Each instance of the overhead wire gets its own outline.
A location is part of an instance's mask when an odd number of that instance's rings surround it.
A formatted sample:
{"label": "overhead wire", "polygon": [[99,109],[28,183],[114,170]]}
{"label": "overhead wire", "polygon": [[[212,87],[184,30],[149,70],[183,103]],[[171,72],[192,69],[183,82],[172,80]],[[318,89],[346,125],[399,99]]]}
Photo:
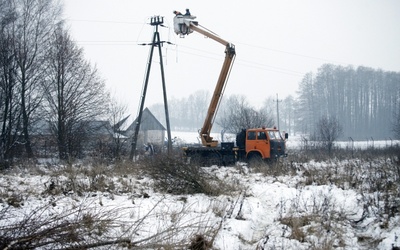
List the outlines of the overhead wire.
{"label": "overhead wire", "polygon": [[[178,62],[178,54],[182,53],[199,57],[206,58],[219,61],[223,60],[220,54],[215,53],[203,50],[188,46],[175,44],[175,43],[166,42],[165,44],[176,45],[170,49],[176,52],[176,62]],[[304,73],[297,71],[289,69],[260,63],[252,60],[237,59],[235,64],[259,69],[269,71],[290,75],[299,76],[304,75]],[[149,41],[135,41],[137,42],[131,41],[75,41],[80,45],[90,45],[97,46],[95,45],[104,46],[120,46],[143,45],[148,45]],[[189,51],[192,50],[197,51],[201,53],[194,53]]]}
{"label": "overhead wire", "polygon": [[128,24],[142,24],[142,22],[137,22],[123,21],[119,21],[103,20],[95,20],[79,19],[73,19],[68,18],[64,19],[73,22],[87,22],[104,23],[111,23]]}
{"label": "overhead wire", "polygon": [[[142,25],[139,33],[137,37],[136,41],[75,41],[81,45],[99,45],[112,46],[116,45],[119,46],[142,45],[148,43],[148,41],[138,41],[141,35],[145,26],[149,24],[147,20],[151,17],[146,17],[146,21],[142,22],[117,21],[97,20],[71,19],[65,19],[74,22],[98,22],[111,23],[138,24]],[[171,38],[171,27],[167,19],[168,37],[168,42],[165,43],[174,45],[175,49],[173,47],[172,50],[176,52],[176,62],[178,62],[178,53],[188,54],[200,57],[207,58],[214,60],[220,60],[220,54],[214,53],[196,48],[182,45],[178,45],[176,41],[176,37],[174,35],[175,42],[173,43],[169,42]],[[246,60],[237,58],[235,63],[243,66],[248,67],[290,75],[299,76],[303,75],[305,73],[294,70],[265,64],[250,60]],[[339,62],[334,60],[302,54],[297,53],[293,52],[270,48],[258,45],[240,42],[235,42],[235,44],[239,44],[250,47],[289,55],[327,62],[330,62],[344,64],[343,62]],[[183,50],[177,47],[181,48],[198,51],[200,53],[194,53]],[[206,56],[211,55],[213,56]]]}
{"label": "overhead wire", "polygon": [[330,59],[318,57],[301,54],[293,52],[286,51],[275,49],[265,47],[257,45],[245,43],[237,42],[237,44],[241,44],[247,46],[260,49],[267,50],[279,53],[282,53],[299,57],[302,57],[316,60],[335,63],[344,64],[344,62],[341,62]]}
{"label": "overhead wire", "polygon": [[[249,60],[240,59],[236,58],[235,63],[235,65],[241,65],[247,67],[257,68],[263,70],[269,71],[286,74],[288,75],[299,76],[303,76],[304,74],[305,73],[301,72],[284,68],[269,65]],[[183,46],[184,48],[198,51],[202,53],[211,55],[213,56],[207,56],[200,54],[189,52],[190,51],[180,50],[179,54],[180,53],[181,53],[193,55],[200,57],[221,61],[223,60],[220,54],[213,53],[211,52],[198,49],[186,46]]]}

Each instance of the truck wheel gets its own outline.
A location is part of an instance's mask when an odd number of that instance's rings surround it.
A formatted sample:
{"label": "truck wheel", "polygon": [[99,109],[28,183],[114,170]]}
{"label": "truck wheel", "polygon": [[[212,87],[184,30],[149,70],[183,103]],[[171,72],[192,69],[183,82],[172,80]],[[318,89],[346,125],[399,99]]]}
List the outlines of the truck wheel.
{"label": "truck wheel", "polygon": [[258,153],[251,153],[248,157],[248,163],[250,167],[253,167],[258,166],[264,163],[263,162],[261,155]]}

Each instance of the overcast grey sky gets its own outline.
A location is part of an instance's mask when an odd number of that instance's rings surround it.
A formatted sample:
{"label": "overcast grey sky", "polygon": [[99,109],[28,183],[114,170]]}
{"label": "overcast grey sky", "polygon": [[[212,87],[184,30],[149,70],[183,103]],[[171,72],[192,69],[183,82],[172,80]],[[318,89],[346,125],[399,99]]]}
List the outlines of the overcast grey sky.
{"label": "overcast grey sky", "polygon": [[[277,0],[219,1],[159,0],[145,1],[123,0],[64,0],[64,14],[73,38],[84,50],[87,59],[97,66],[108,87],[121,101],[129,106],[129,110],[136,116],[150,47],[137,44],[152,41],[154,29],[149,25],[150,17],[157,15],[164,16],[165,27],[160,28],[161,39],[174,44],[163,46],[166,83],[169,98],[180,98],[201,90],[213,92],[224,57],[224,46],[195,33],[181,39],[173,31],[173,10],[184,12],[188,7],[200,24],[236,45],[237,56],[224,95],[239,94],[245,95],[252,105],[258,107],[269,96],[275,97],[277,93],[283,98],[289,94],[295,95],[298,85],[305,73],[314,72],[324,63],[331,63],[341,65],[365,66],[390,71],[400,71],[400,0],[299,0],[287,1]],[[145,106],[163,102],[158,53],[155,52]]]}

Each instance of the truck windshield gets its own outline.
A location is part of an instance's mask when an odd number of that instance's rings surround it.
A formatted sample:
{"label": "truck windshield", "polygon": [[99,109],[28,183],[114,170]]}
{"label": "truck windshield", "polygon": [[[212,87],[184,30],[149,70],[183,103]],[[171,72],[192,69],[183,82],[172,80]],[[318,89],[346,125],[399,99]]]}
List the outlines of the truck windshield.
{"label": "truck windshield", "polygon": [[275,131],[268,131],[268,132],[270,139],[278,139],[279,137],[278,133]]}

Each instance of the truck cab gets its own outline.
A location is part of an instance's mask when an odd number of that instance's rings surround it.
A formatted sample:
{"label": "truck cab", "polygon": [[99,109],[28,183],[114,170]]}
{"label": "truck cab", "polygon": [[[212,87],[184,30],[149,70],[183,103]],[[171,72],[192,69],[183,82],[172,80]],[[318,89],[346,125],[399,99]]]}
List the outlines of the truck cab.
{"label": "truck cab", "polygon": [[244,130],[238,134],[237,139],[237,146],[241,149],[245,151],[245,158],[248,160],[263,159],[261,160],[274,159],[287,156],[285,149],[285,141],[288,137],[288,134],[286,132],[283,139],[278,129],[274,128],[262,128],[257,128]]}

